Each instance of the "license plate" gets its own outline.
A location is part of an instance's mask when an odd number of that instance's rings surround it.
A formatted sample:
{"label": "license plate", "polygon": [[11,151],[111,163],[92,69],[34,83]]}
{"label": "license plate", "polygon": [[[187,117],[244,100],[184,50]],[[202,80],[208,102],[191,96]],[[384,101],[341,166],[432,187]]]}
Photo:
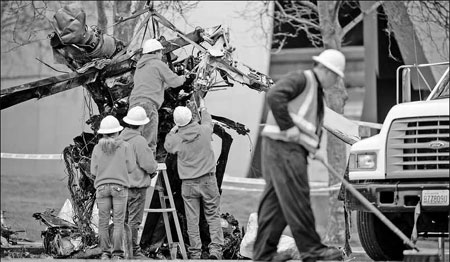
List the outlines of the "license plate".
{"label": "license plate", "polygon": [[449,199],[449,190],[423,190],[422,193],[422,197],[421,201],[423,206],[444,206],[449,205],[450,200]]}

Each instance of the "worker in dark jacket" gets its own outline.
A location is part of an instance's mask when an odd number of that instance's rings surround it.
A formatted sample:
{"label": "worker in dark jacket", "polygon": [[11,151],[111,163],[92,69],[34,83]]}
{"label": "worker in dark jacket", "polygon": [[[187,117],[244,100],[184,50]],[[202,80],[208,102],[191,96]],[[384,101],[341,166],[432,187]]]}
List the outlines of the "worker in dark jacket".
{"label": "worker in dark jacket", "polygon": [[277,246],[281,235],[286,226],[290,227],[298,249],[302,256],[302,261],[331,260],[338,260],[343,259],[343,252],[336,248],[327,246],[321,243],[320,237],[316,231],[315,222],[310,201],[310,191],[307,170],[307,157],[310,153],[314,155],[319,147],[324,112],[323,89],[333,88],[344,75],[345,57],[340,51],[329,49],[312,58],[317,62],[312,70],[299,70],[290,73],[276,83],[267,93],[267,101],[270,111],[264,128],[262,132],[262,168],[263,176],[266,180],[266,186],[258,210],[258,228],[256,240],[254,246],[253,257],[254,261],[283,261],[290,258],[284,258],[277,256]]}
{"label": "worker in dark jacket", "polygon": [[[134,76],[134,85],[129,98],[129,102],[130,108],[137,106],[141,106],[145,109],[146,113],[150,120],[145,126],[142,134],[147,141],[154,154],[156,154],[158,119],[158,110],[161,106],[164,100],[164,90],[170,87],[178,87],[184,84],[187,80],[185,76],[179,76],[170,70],[169,66],[162,61],[163,51],[163,47],[160,42],[155,39],[150,39],[143,43],[143,55],[138,62],[136,66],[136,70]],[[190,75],[191,82],[193,75]]]}
{"label": "worker in dark jacket", "polygon": [[199,229],[200,213],[200,206],[203,206],[206,220],[209,226],[209,230],[211,241],[209,245],[209,259],[222,259],[222,247],[224,242],[220,219],[219,209],[220,203],[220,195],[215,174],[216,168],[216,163],[211,143],[213,130],[213,125],[211,116],[206,110],[204,106],[204,102],[201,98],[201,104],[200,109],[202,118],[200,124],[192,120],[192,114],[189,108],[185,107],[177,107],[174,111],[173,115],[176,126],[167,134],[164,146],[168,153],[177,153],[177,166],[179,175],[182,182],[182,195],[184,202],[190,246],[189,247],[190,259],[201,259],[201,242]]}
{"label": "worker in dark jacket", "polygon": [[141,252],[139,244],[137,241],[139,227],[142,221],[147,189],[150,186],[152,173],[153,175],[157,168],[157,163],[153,154],[145,139],[141,134],[143,128],[149,121],[145,111],[142,107],[137,106],[130,109],[123,120],[128,126],[122,131],[119,137],[130,144],[136,160],[136,169],[130,173],[129,178],[130,185],[128,190],[127,213],[126,221],[130,227],[132,235],[133,255],[134,258],[148,258]]}

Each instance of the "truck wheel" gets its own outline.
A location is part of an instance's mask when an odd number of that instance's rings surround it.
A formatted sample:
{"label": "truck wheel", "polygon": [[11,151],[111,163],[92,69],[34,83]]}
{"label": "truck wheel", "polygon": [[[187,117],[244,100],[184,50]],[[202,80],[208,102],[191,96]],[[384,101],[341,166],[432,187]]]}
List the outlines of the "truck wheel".
{"label": "truck wheel", "polygon": [[[357,228],[360,241],[362,246],[370,258],[376,261],[397,260],[403,260],[403,251],[408,248],[402,243],[404,242],[372,213],[359,211],[357,213]],[[401,216],[397,221],[390,219],[403,232],[407,235],[411,234],[412,228],[403,223],[402,224]]]}

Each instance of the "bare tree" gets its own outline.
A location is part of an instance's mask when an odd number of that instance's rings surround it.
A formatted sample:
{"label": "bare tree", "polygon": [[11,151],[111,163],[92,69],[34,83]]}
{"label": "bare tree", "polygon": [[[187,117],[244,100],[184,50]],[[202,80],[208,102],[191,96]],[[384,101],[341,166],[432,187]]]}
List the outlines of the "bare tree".
{"label": "bare tree", "polygon": [[52,29],[49,21],[46,17],[50,10],[58,6],[60,2],[34,1],[2,1],[1,8],[1,30],[2,52],[10,51],[27,44],[46,39],[46,33]]}
{"label": "bare tree", "polygon": [[416,31],[425,35],[432,43],[442,58],[443,59],[448,59],[449,55],[449,49],[448,45],[449,41],[449,32],[450,24],[449,26],[450,3],[447,1],[407,1],[405,3],[409,17],[416,24],[422,25],[422,27],[418,26],[415,27]]}
{"label": "bare tree", "polygon": [[107,22],[108,24],[105,8],[105,2],[103,1],[98,1],[96,2],[97,8],[97,15],[98,13],[97,22],[98,20],[97,24],[98,28],[104,32],[106,32],[107,26]]}

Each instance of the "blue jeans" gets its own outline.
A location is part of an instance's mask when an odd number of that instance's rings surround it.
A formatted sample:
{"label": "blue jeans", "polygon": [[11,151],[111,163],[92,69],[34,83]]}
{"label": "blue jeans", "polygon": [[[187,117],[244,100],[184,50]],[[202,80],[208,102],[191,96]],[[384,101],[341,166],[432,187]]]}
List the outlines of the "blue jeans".
{"label": "blue jeans", "polygon": [[187,224],[187,233],[188,231],[190,245],[188,249],[191,254],[191,258],[199,258],[201,254],[201,248],[202,246],[199,229],[200,205],[203,205],[205,217],[208,223],[211,242],[209,245],[209,250],[218,251],[221,253],[224,240],[223,234],[220,221],[219,209],[220,203],[220,196],[215,175],[215,173],[209,173],[198,178],[190,179],[184,179],[182,182],[182,195],[184,202]]}
{"label": "blue jeans", "polygon": [[128,188],[128,194],[127,215],[126,220],[131,229],[132,237],[133,252],[135,253],[140,250],[140,246],[137,240],[139,227],[142,221],[145,206],[145,202],[147,190],[147,188]]}
{"label": "blue jeans", "polygon": [[114,184],[103,184],[98,187],[96,191],[96,195],[99,212],[99,235],[100,247],[104,253],[111,255],[111,242],[108,228],[111,214],[111,210],[113,210],[113,221],[114,225],[113,240],[113,250],[112,255],[124,257],[124,251],[122,247],[122,242],[124,230],[124,224],[128,193],[128,189],[122,185]]}
{"label": "blue jeans", "polygon": [[151,120],[144,127],[142,133],[142,135],[146,140],[149,146],[153,152],[154,156],[156,156],[157,141],[158,125],[159,120],[158,117],[158,110],[155,104],[150,100],[146,101],[147,102],[140,101],[135,104],[129,106],[130,110],[133,107],[137,106],[141,106],[145,111],[147,115],[147,117]]}

